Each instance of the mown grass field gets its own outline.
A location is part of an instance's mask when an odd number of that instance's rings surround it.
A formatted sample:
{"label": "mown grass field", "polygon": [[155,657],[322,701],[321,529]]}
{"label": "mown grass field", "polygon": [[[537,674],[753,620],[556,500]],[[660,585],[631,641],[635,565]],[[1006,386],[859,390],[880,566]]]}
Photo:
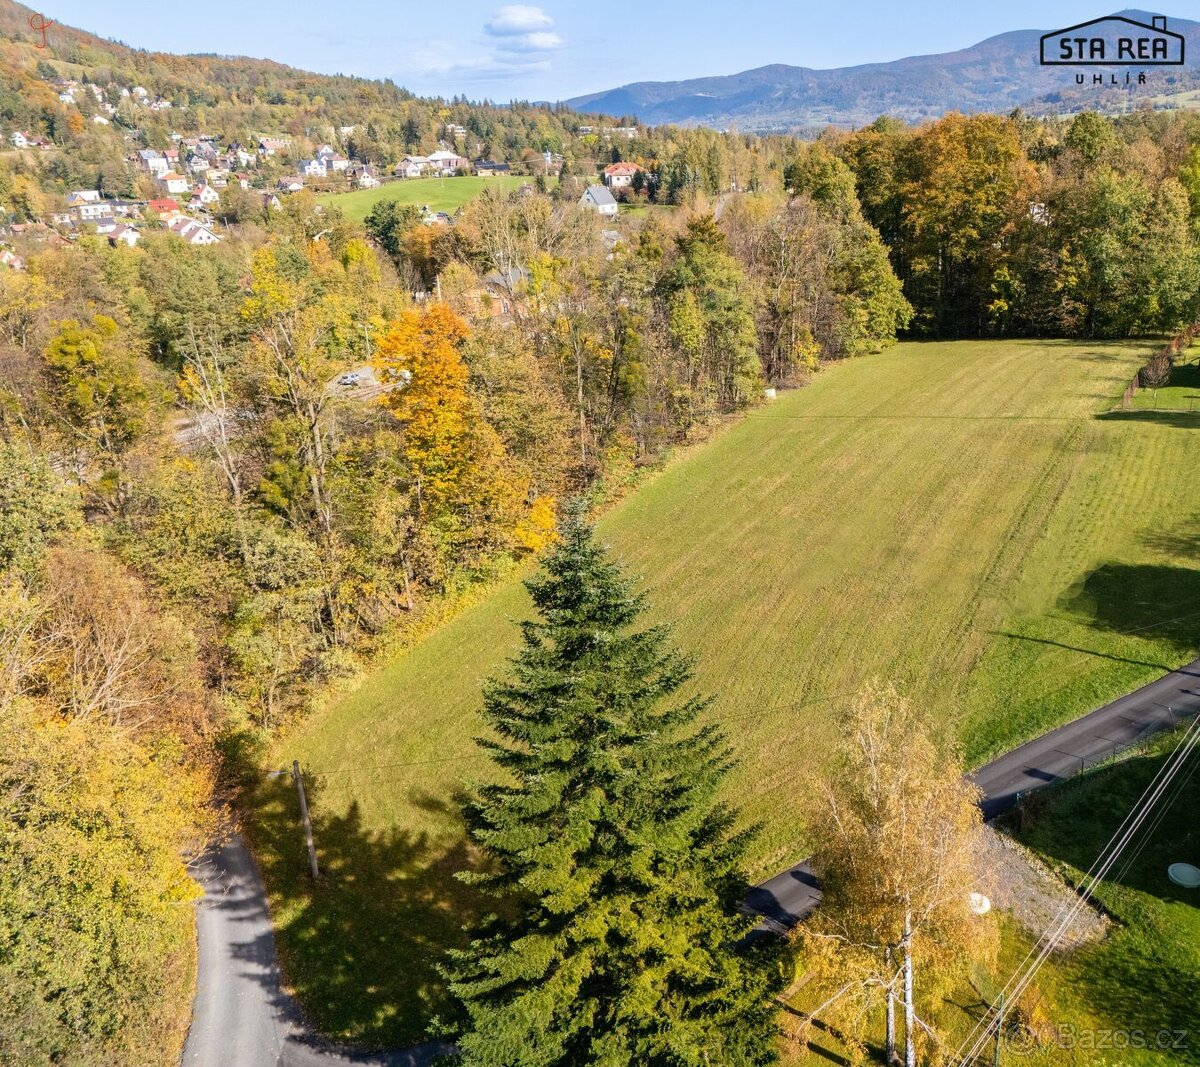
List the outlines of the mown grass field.
{"label": "mown grass field", "polygon": [[487,189],[494,188],[503,191],[510,191],[532,180],[526,177],[510,175],[497,175],[492,177],[466,176],[459,177],[406,179],[385,183],[378,187],[317,196],[319,202],[336,206],[349,218],[361,222],[379,200],[392,200],[404,205],[427,206],[432,210],[452,214]]}
{"label": "mown grass field", "polygon": [[[973,764],[1186,661],[1200,640],[1200,480],[1200,417],[1143,413],[1104,417],[1153,345],[1050,342],[960,342],[906,345],[825,371],[809,386],[754,411],[707,446],[673,464],[603,519],[601,533],[650,594],[656,618],[673,622],[677,644],[696,656],[697,687],[717,695],[711,714],[724,723],[742,761],[729,789],[748,817],[763,822],[752,874],[765,875],[806,852],[802,811],[813,777],[838,739],[844,698],[868,678],[890,678],[958,737]],[[378,1045],[414,1039],[441,995],[432,964],[478,901],[450,875],[466,858],[453,794],[489,768],[473,749],[480,686],[513,653],[526,596],[511,583],[442,628],[279,746],[278,765],[298,757],[312,776],[311,800],[327,881],[310,892],[290,786],[264,790],[253,830],[271,889],[287,974],[317,1023],[336,1036]]]}

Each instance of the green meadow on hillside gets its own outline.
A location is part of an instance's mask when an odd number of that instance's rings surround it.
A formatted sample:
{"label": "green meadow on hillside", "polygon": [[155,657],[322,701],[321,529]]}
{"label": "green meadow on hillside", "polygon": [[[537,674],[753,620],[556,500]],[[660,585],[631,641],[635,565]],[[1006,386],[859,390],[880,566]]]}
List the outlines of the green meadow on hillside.
{"label": "green meadow on hillside", "polygon": [[375,188],[318,196],[318,202],[338,207],[350,219],[361,222],[376,203],[382,200],[392,200],[404,205],[427,206],[433,211],[442,211],[452,214],[487,189],[492,188],[507,192],[531,182],[530,178],[511,175],[498,175],[491,177],[467,176],[442,178],[438,177],[399,180],[385,183]]}
{"label": "green meadow on hillside", "polygon": [[[811,385],[763,406],[633,494],[601,522],[601,534],[649,593],[654,616],[673,623],[675,643],[696,657],[696,686],[716,696],[711,714],[725,725],[742,762],[730,790],[748,818],[763,822],[754,875],[767,875],[806,852],[801,810],[813,775],[838,737],[844,698],[869,678],[889,678],[956,734],[973,764],[1184,662],[1200,642],[1200,569],[1196,569],[1200,483],[1186,476],[1200,461],[1200,417],[1146,413],[1105,416],[1153,345],[1015,341],[908,344],[824,371]],[[514,582],[461,614],[279,746],[277,761],[301,760],[311,777],[311,802],[327,880],[311,892],[296,831],[294,794],[285,782],[264,790],[252,830],[268,880],[288,978],[317,1024],[334,1036],[377,1045],[416,1039],[441,995],[433,964],[478,901],[451,875],[466,859],[454,796],[464,783],[489,771],[472,746],[482,683],[513,653],[526,595]]]}

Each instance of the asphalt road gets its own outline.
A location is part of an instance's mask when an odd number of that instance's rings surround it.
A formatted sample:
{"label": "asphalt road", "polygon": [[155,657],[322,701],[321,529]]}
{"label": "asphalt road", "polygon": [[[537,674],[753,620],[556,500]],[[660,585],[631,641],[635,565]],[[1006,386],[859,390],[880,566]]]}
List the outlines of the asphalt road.
{"label": "asphalt road", "polygon": [[401,1051],[373,1054],[348,1052],[318,1040],[304,1025],[295,1002],[282,988],[265,891],[256,863],[240,837],[235,836],[209,850],[200,861],[197,878],[206,894],[197,909],[199,968],[193,1015],[182,1058],[183,1067],[334,1067],[339,1064],[384,1067],[427,1067],[438,1053],[450,1050],[445,1046],[427,1044]]}
{"label": "asphalt road", "polygon": [[[1200,714],[1200,658],[1088,714],[1019,747],[974,771],[968,778],[976,783],[984,794],[981,804],[985,819],[991,820],[1013,806],[1021,795],[1076,774],[1112,756],[1145,737]],[[751,889],[744,908],[764,918],[758,929],[782,934],[811,913],[822,897],[807,859]]]}
{"label": "asphalt road", "polygon": [[[242,840],[235,836],[205,854],[196,875],[206,893],[197,910],[199,970],[193,1017],[184,1051],[182,1067],[332,1067],[339,1064],[384,1067],[426,1067],[449,1047],[427,1044],[400,1051],[371,1054],[350,1052],[324,1043],[308,1030],[293,999],[282,988],[264,887],[257,866]],[[1153,733],[1200,714],[1200,664],[1200,659],[1138,690],[1022,746],[970,774],[983,792],[982,810],[989,820],[1014,805],[1018,796],[1080,772]],[[822,896],[807,860],[779,874],[749,891],[745,910],[763,916],[758,932],[784,933],[812,911]]]}

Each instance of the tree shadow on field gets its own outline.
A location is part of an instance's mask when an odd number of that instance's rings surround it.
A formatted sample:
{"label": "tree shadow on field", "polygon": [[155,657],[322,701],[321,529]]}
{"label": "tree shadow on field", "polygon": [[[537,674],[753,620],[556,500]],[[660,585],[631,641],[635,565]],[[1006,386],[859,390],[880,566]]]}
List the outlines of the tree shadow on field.
{"label": "tree shadow on field", "polygon": [[399,828],[378,831],[365,828],[357,802],[342,814],[326,811],[319,777],[305,782],[320,870],[319,881],[311,881],[295,786],[288,775],[263,786],[258,795],[251,835],[274,903],[277,942],[286,983],[297,997],[310,1024],[331,1038],[367,1048],[395,1048],[423,1040],[431,1017],[453,1013],[442,977],[436,972],[448,948],[465,944],[464,924],[471,925],[493,907],[489,899],[454,876],[476,864],[455,806],[427,795],[415,799],[427,809],[446,814],[453,831],[437,838]]}
{"label": "tree shadow on field", "polygon": [[1200,570],[1180,566],[1107,563],[1090,572],[1066,594],[1060,603],[1063,608],[1093,628],[1125,636],[1140,637],[1155,641],[1167,641],[1182,653],[1191,653],[1200,647]]}
{"label": "tree shadow on field", "polygon": [[1104,412],[1095,416],[1097,420],[1107,422],[1129,422],[1157,424],[1188,429],[1200,429],[1200,409],[1194,412],[1159,410],[1129,410]]}

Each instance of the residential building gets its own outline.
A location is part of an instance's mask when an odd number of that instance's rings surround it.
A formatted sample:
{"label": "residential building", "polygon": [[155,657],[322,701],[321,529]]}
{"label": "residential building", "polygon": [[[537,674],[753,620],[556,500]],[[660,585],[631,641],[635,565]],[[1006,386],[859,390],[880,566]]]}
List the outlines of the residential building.
{"label": "residential building", "polygon": [[108,242],[114,247],[122,243],[128,247],[135,247],[141,236],[140,232],[135,227],[121,222],[108,234]]}
{"label": "residential building", "polygon": [[173,171],[168,171],[157,178],[157,183],[167,194],[179,194],[186,193],[190,187],[189,179],[183,175]]}
{"label": "residential building", "polygon": [[594,211],[603,217],[609,217],[616,216],[618,212],[618,205],[608,188],[602,185],[589,185],[585,190],[578,203],[586,209]]}
{"label": "residential building", "polygon": [[470,162],[453,151],[445,150],[440,150],[430,154],[428,161],[436,173],[447,176],[455,174],[458,170],[466,170],[470,168]]}
{"label": "residential building", "polygon": [[404,157],[394,168],[394,173],[396,177],[411,178],[420,177],[431,169],[432,165],[429,157],[408,155]]}
{"label": "residential building", "polygon": [[473,165],[475,173],[481,176],[488,176],[505,175],[511,172],[510,164],[480,159],[475,161]]}
{"label": "residential building", "polygon": [[177,214],[163,219],[163,225],[165,229],[192,245],[208,245],[217,243],[221,240],[207,225],[187,216]]}
{"label": "residential building", "polygon": [[299,173],[305,177],[310,177],[323,178],[327,177],[328,171],[325,163],[320,157],[302,161],[299,165]]}
{"label": "residential building", "polygon": [[638,164],[626,162],[618,162],[605,167],[603,173],[603,183],[610,189],[626,188],[632,185],[635,177],[642,169]]}
{"label": "residential building", "polygon": [[202,206],[207,207],[213,204],[219,203],[220,199],[218,192],[214,188],[207,184],[198,184],[192,191],[192,206],[198,204]]}

